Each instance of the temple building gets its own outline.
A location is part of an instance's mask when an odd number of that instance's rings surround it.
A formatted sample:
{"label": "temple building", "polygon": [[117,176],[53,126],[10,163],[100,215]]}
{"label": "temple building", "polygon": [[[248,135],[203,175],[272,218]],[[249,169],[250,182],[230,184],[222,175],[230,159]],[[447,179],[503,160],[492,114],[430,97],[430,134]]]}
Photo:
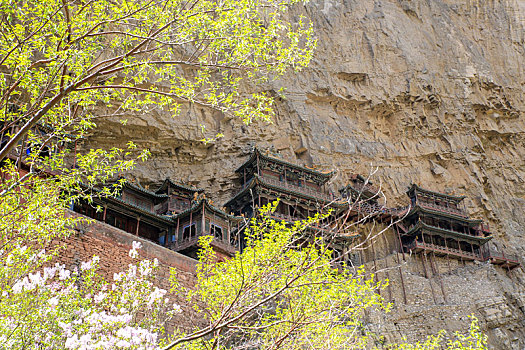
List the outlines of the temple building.
{"label": "temple building", "polygon": [[349,199],[354,202],[357,201],[366,200],[372,202],[377,203],[380,194],[379,189],[375,187],[371,181],[365,177],[359,174],[351,174],[349,179],[347,185],[340,189],[339,191],[342,197]]}
{"label": "temple building", "polygon": [[[358,240],[359,232],[349,230],[348,222],[355,222],[392,224],[394,235],[383,235],[385,255],[397,252],[437,256],[467,261],[488,261],[509,270],[521,266],[518,257],[489,246],[492,236],[489,227],[480,220],[470,219],[463,205],[464,196],[455,196],[432,191],[413,184],[407,192],[410,202],[408,206],[391,209],[380,203],[382,192],[367,178],[357,174],[351,175],[347,184],[339,190],[340,196],[335,196],[328,185],[334,174],[285,161],[277,154],[255,148],[249,157],[237,170],[239,191],[220,209],[204,195],[203,190],[165,179],[154,192],[133,182],[126,182],[116,196],[94,196],[93,203],[81,202],[73,204],[74,211],[103,222],[196,259],[199,248],[199,238],[207,234],[213,237],[211,244],[220,259],[233,255],[237,250],[241,250],[244,242],[242,235],[246,219],[255,216],[258,208],[279,199],[279,204],[272,218],[290,223],[310,217],[316,213],[331,210],[331,216],[310,229],[313,234],[331,238],[331,247],[336,254],[347,257],[350,245]],[[75,166],[76,143],[62,143],[54,150],[44,146],[35,151],[22,142],[9,153],[7,159],[20,162],[18,169],[22,176],[29,171],[28,161],[32,152],[38,151],[43,157],[60,149],[69,148],[74,155],[72,166]],[[361,253],[359,258],[349,257],[354,262],[376,261],[378,255],[371,243],[372,253]],[[8,132],[16,132],[16,125],[0,134],[0,145],[5,145],[8,140]],[[36,134],[44,136],[52,130],[40,124],[33,129]],[[37,173],[41,176],[53,176],[57,174],[41,168]],[[2,172],[0,181],[5,178]]]}
{"label": "temple building", "polygon": [[241,188],[239,192],[224,205],[236,215],[243,215],[247,217],[253,217],[255,207],[260,207],[274,201],[278,198],[281,200],[275,214],[276,219],[283,219],[291,222],[300,219],[305,219],[315,213],[328,206],[338,207],[334,202],[337,197],[326,188],[326,184],[332,176],[334,172],[323,172],[287,162],[276,156],[261,152],[258,148],[254,150],[249,159],[235,171],[239,176]]}
{"label": "temple building", "polygon": [[202,195],[198,200],[193,202],[191,208],[176,214],[173,218],[176,225],[168,242],[167,247],[170,249],[191,257],[197,259],[197,254],[200,247],[198,243],[199,237],[207,235],[213,237],[211,244],[219,259],[223,259],[229,256],[233,256],[239,247],[238,231],[239,233],[244,218],[230,215],[216,207],[207,199]]}
{"label": "temple building", "polygon": [[510,268],[519,267],[519,262],[510,258],[502,259],[496,254],[488,248],[488,242],[493,238],[488,226],[481,220],[470,219],[461,201],[466,197],[443,194],[425,189],[413,184],[407,192],[410,202],[410,209],[402,218],[402,222],[396,224],[396,230],[403,252],[421,252],[438,256],[444,256],[456,259],[471,261],[475,260],[482,261],[490,260],[494,263]]}
{"label": "temple building", "polygon": [[158,209],[158,213],[166,215],[175,215],[187,210],[192,206],[192,202],[196,199],[199,194],[203,193],[204,190],[184,185],[173,182],[168,178],[162,182],[159,188],[155,192],[156,194],[168,196],[169,200],[163,202],[161,207]]}
{"label": "temple building", "polygon": [[355,238],[355,234],[345,232],[338,227],[338,216],[347,209],[347,202],[341,200],[329,190],[327,183],[333,176],[334,172],[324,172],[295,164],[285,161],[277,155],[273,155],[268,152],[263,152],[255,148],[248,160],[241,165],[236,171],[240,184],[240,190],[225,205],[231,213],[249,218],[255,216],[257,208],[279,199],[278,207],[272,215],[273,219],[285,221],[289,223],[308,218],[318,212],[325,212],[331,208],[332,214],[328,218],[314,227],[308,228],[314,232],[324,234],[327,238],[334,234],[336,239],[332,241],[332,248],[336,254],[343,255],[349,243]]}
{"label": "temple building", "polygon": [[[106,223],[130,233],[149,240],[185,255],[196,258],[199,247],[199,236],[209,235],[213,237],[211,244],[220,259],[233,255],[238,248],[239,241],[237,234],[243,218],[232,216],[217,208],[203,195],[203,190],[175,183],[167,178],[155,192],[151,191],[131,182],[125,182],[118,196],[95,197],[93,205],[83,202],[75,204],[73,210],[79,213]],[[97,211],[97,207],[104,208]]]}

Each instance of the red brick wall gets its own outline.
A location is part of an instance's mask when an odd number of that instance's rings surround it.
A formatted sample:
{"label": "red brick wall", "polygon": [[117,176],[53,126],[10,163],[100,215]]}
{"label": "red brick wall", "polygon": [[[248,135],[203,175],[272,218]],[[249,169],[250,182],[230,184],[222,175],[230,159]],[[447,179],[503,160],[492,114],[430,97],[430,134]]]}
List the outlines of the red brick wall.
{"label": "red brick wall", "polygon": [[[113,274],[127,269],[129,264],[138,261],[128,257],[133,241],[142,242],[142,247],[139,251],[140,259],[158,259],[159,263],[156,281],[157,286],[169,291],[170,287],[169,282],[170,268],[176,268],[179,283],[185,287],[192,288],[195,283],[195,272],[196,260],[192,259],[154,243],[136,236],[101,222],[94,223],[77,228],[76,233],[63,242],[55,241],[54,244],[65,244],[65,249],[61,250],[59,260],[69,268],[91,259],[93,255],[99,256],[100,260],[101,273],[109,283],[113,280]],[[191,328],[193,324],[203,322],[201,318],[192,310],[185,306],[182,296],[169,295],[170,301],[179,303],[183,308],[183,313],[166,325],[167,330],[173,327]],[[80,215],[71,211],[71,215]]]}

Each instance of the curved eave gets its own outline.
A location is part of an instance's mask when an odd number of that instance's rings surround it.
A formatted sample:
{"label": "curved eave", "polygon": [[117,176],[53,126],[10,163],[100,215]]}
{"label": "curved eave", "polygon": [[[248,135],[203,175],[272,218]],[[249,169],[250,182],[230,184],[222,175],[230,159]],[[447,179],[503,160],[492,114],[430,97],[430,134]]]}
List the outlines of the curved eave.
{"label": "curved eave", "polygon": [[339,189],[339,192],[342,196],[344,192],[349,190],[355,193],[364,197],[364,199],[371,199],[374,197],[379,198],[379,197],[376,192],[368,190],[369,189],[360,190],[356,189],[352,184],[349,184]]}
{"label": "curved eave", "polygon": [[479,237],[466,234],[437,227],[425,224],[422,222],[418,222],[418,223],[403,235],[412,235],[417,231],[421,229],[439,233],[443,234],[450,237],[459,237],[467,241],[473,241],[481,243],[485,243],[492,239],[492,236],[483,237]]}
{"label": "curved eave", "polygon": [[436,196],[441,197],[447,198],[456,202],[459,202],[463,200],[467,196],[459,196],[446,194],[425,189],[415,184],[412,184],[412,185],[406,193],[409,195],[413,192],[415,191],[432,195]]}
{"label": "curved eave", "polygon": [[224,204],[225,207],[229,207],[232,202],[233,202],[240,197],[241,197],[252,188],[253,188],[258,180],[256,179],[259,177],[255,176],[249,180],[248,185],[234,195],[234,197],[233,197]]}
{"label": "curved eave", "polygon": [[239,173],[244,168],[255,161],[258,154],[262,159],[278,163],[282,165],[288,166],[304,172],[307,172],[313,175],[319,176],[325,178],[326,181],[332,177],[335,173],[335,171],[325,172],[320,171],[308,168],[308,167],[298,165],[284,160],[279,158],[264,154],[257,148],[255,148],[251,155],[249,159],[242,164],[239,168],[234,171]]}
{"label": "curved eave", "polygon": [[140,193],[156,199],[164,199],[169,197],[168,195],[155,193],[146,189],[141,186],[134,184],[130,182],[126,181],[124,184],[124,187],[127,187]]}
{"label": "curved eave", "polygon": [[227,220],[238,221],[242,221],[243,219],[242,217],[231,215],[225,212],[209,203],[208,199],[202,199],[191,207],[180,213],[172,217],[175,219],[178,218],[182,218],[192,213],[198,212],[202,210],[202,206],[204,205],[206,209],[213,212],[219,216]]}
{"label": "curved eave", "polygon": [[[142,208],[129,203],[115,197],[107,197],[105,198],[99,198],[95,199],[95,202],[108,203],[113,202],[114,206],[115,207],[111,209],[122,208],[123,207],[129,210],[135,214],[139,215],[143,217],[148,217],[152,221],[160,221],[165,224],[169,226],[169,225],[173,225],[173,220],[168,217],[158,215]],[[120,211],[123,215],[127,213]]]}
{"label": "curved eave", "polygon": [[407,214],[407,218],[408,217],[419,212],[427,213],[428,214],[432,214],[436,216],[440,216],[453,219],[467,223],[471,227],[481,224],[483,220],[475,219],[469,219],[468,216],[464,216],[456,215],[452,213],[435,209],[423,207],[419,205],[412,207],[411,211]]}
{"label": "curved eave", "polygon": [[169,183],[172,186],[181,190],[184,190],[189,192],[196,193],[194,192],[200,193],[204,191],[203,189],[197,188],[192,187],[176,183],[172,181],[168,178],[166,178],[159,188],[154,193],[158,193],[166,189]]}

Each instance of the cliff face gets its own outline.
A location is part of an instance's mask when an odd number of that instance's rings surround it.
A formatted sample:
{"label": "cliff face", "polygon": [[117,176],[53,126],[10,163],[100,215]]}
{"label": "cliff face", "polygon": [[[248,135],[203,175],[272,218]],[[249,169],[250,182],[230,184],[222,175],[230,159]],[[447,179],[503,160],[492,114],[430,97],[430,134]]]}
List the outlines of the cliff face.
{"label": "cliff face", "polygon": [[[438,191],[461,193],[468,196],[467,207],[471,216],[488,219],[494,232],[495,245],[519,256],[525,264],[525,95],[525,0],[482,1],[470,0],[406,0],[346,1],[312,0],[308,5],[296,7],[293,16],[306,15],[313,23],[320,43],[311,66],[299,74],[269,84],[263,88],[273,92],[284,86],[288,91],[286,99],[277,101],[277,119],[270,125],[257,124],[249,127],[211,111],[189,106],[179,117],[173,119],[159,112],[130,119],[126,127],[108,120],[91,139],[90,143],[104,146],[121,145],[131,138],[152,150],[152,160],[138,168],[135,175],[144,183],[160,180],[167,176],[203,187],[220,204],[235,192],[234,169],[243,162],[252,146],[275,147],[290,161],[339,171],[333,182],[334,190],[344,183],[350,173],[366,173],[377,166],[376,182],[380,182],[392,206],[404,203],[406,187],[413,182]],[[506,272],[498,268],[474,265],[450,270],[443,279],[450,293],[470,283],[469,292],[448,300],[412,299],[410,309],[396,308],[389,321],[421,324],[422,334],[436,328],[453,328],[452,313],[476,313],[491,336],[491,342],[498,348],[524,348],[525,312],[519,291],[525,288],[523,270]],[[202,138],[198,124],[205,124],[210,131],[224,133],[225,137],[213,144],[203,145],[197,141]],[[414,280],[414,295],[425,292],[420,283]],[[492,305],[503,313],[483,314]]]}

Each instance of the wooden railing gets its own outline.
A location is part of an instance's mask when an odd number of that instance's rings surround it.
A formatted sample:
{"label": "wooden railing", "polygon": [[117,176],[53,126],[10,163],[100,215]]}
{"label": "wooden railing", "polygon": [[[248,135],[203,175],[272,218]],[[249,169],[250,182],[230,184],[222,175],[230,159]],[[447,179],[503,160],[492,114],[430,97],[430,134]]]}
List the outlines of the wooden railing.
{"label": "wooden railing", "polygon": [[423,208],[440,211],[443,212],[448,213],[467,218],[468,216],[464,211],[459,209],[436,205],[432,203],[424,202],[419,202],[418,204]]}
{"label": "wooden railing", "polygon": [[506,254],[503,252],[498,252],[489,248],[483,253],[484,260],[499,260],[507,262],[515,263],[516,264],[520,264],[518,256],[513,254]]}
{"label": "wooden railing", "polygon": [[299,186],[285,181],[281,181],[268,177],[262,177],[263,181],[268,184],[278,186],[284,188],[303,194],[309,195],[315,198],[322,199],[326,201],[331,201],[335,199],[335,197],[333,194],[329,194],[324,192],[307,187],[307,185],[303,186]]}
{"label": "wooden railing", "polygon": [[363,183],[354,183],[351,185],[357,192],[362,193],[368,192],[374,194],[379,194],[379,189],[372,185],[368,183],[367,184]]}
{"label": "wooden railing", "polygon": [[419,241],[415,240],[405,246],[405,249],[410,250],[414,250],[418,249],[425,250],[429,250],[435,252],[464,258],[468,259],[479,260],[485,260],[480,254],[463,250],[457,249],[451,247],[447,247]]}

